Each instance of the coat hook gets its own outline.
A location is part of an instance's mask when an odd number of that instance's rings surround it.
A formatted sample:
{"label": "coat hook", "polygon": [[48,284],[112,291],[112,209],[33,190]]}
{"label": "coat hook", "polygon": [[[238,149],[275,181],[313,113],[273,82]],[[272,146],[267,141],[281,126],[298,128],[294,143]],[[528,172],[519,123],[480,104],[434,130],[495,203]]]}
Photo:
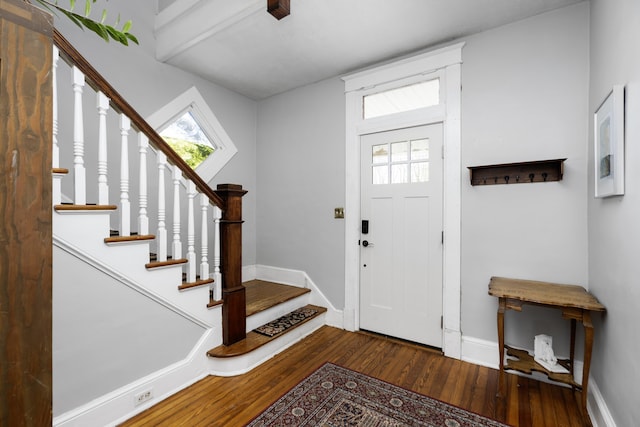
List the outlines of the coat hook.
{"label": "coat hook", "polygon": [[494,177],[494,183],[497,184],[498,178],[499,177]]}
{"label": "coat hook", "polygon": [[545,172],[542,173],[543,181],[547,182],[546,181],[548,176],[549,175]]}
{"label": "coat hook", "polygon": [[483,184],[487,185],[486,184],[486,176],[483,180]]}
{"label": "coat hook", "polygon": [[529,176],[530,182],[533,182],[535,175],[534,173],[530,173]]}
{"label": "coat hook", "polygon": [[503,178],[505,179],[505,183],[508,184],[509,182],[510,177],[511,176],[507,175]]}
{"label": "coat hook", "polygon": [[518,176],[517,174],[515,178],[516,178],[516,183],[518,183],[520,178],[519,174]]}

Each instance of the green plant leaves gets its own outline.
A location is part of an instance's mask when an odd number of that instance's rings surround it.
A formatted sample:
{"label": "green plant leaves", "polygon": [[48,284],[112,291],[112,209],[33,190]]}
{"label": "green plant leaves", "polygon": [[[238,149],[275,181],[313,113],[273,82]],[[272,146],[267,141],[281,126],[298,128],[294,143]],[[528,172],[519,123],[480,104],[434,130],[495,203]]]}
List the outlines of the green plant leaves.
{"label": "green plant leaves", "polygon": [[108,42],[114,40],[128,47],[130,41],[139,45],[137,38],[129,32],[132,26],[132,20],[125,22],[120,30],[116,28],[119,24],[120,20],[120,15],[113,26],[105,24],[107,17],[107,12],[105,8],[102,12],[100,21],[89,18],[92,8],[92,3],[96,3],[97,0],[85,0],[84,14],[79,14],[74,11],[76,4],[76,0],[69,0],[69,10],[58,5],[58,1],[42,0],[24,0],[30,3],[36,3],[53,13],[59,12],[81,28],[90,30]]}

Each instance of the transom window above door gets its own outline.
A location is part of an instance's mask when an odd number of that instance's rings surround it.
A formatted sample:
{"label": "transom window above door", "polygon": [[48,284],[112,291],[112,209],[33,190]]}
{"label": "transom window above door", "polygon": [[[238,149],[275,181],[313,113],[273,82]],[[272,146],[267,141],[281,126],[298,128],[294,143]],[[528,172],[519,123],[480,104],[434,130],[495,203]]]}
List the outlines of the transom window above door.
{"label": "transom window above door", "polygon": [[388,184],[400,184],[429,182],[429,138],[405,141],[401,141],[385,144],[372,145],[371,159],[373,185]]}
{"label": "transom window above door", "polygon": [[429,80],[363,96],[363,118],[367,119],[405,112],[438,105],[440,102],[440,78]]}

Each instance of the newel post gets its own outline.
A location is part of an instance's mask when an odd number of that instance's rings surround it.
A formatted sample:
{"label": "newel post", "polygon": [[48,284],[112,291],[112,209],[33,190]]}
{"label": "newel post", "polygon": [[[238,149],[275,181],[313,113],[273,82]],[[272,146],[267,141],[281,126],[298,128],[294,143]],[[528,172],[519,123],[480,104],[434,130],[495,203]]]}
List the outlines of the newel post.
{"label": "newel post", "polygon": [[224,202],[222,218],[220,222],[221,268],[223,283],[222,295],[223,299],[223,345],[229,345],[242,340],[246,337],[246,308],[245,289],[242,283],[241,273],[242,269],[242,197],[246,194],[241,185],[231,184],[219,184],[215,192]]}

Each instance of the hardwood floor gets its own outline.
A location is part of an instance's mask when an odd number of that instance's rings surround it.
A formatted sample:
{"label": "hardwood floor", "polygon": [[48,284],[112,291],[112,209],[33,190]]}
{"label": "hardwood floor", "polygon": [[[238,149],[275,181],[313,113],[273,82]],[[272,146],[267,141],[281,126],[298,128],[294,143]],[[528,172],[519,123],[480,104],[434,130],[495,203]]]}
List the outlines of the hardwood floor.
{"label": "hardwood floor", "polygon": [[579,408],[570,389],[536,381],[507,373],[508,391],[504,405],[496,405],[498,371],[445,357],[432,350],[369,334],[348,332],[326,326],[247,374],[228,378],[210,376],[174,395],[128,421],[122,426],[244,426],[282,395],[324,363],[331,362],[507,423],[514,426],[582,426]]}

